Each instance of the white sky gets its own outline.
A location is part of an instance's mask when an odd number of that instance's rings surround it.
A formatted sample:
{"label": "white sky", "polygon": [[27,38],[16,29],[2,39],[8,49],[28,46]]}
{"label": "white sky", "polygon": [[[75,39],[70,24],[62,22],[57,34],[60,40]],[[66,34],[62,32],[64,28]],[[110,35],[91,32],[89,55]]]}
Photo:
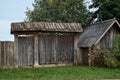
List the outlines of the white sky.
{"label": "white sky", "polygon": [[32,6],[32,2],[33,4],[34,0],[1,0],[0,5],[0,11],[1,9],[0,14],[0,41],[4,41],[2,40],[7,41],[11,40],[9,41],[13,40],[12,41],[14,40],[13,35],[10,34],[11,23],[14,22],[20,22],[24,21],[25,17],[26,17],[25,14],[26,9],[28,6],[31,10],[33,8]]}
{"label": "white sky", "polygon": [[[32,4],[34,1],[35,0],[1,0],[0,5],[0,11],[1,9],[0,14],[0,41],[13,41],[14,39],[13,35],[10,34],[11,23],[14,22],[23,22],[24,21],[26,17],[25,12],[27,7],[31,9],[33,9]],[[91,1],[89,0],[85,0],[89,2]]]}

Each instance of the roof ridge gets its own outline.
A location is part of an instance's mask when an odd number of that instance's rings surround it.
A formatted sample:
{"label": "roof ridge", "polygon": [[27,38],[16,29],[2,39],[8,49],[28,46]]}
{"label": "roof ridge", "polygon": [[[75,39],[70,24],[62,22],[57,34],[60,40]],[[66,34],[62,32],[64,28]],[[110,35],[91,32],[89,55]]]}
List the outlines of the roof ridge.
{"label": "roof ridge", "polygon": [[73,24],[73,23],[77,24],[81,24],[82,23],[70,22],[15,22],[10,24],[17,24],[26,23],[24,24],[33,23],[50,23],[59,24],[63,23],[61,24]]}
{"label": "roof ridge", "polygon": [[112,21],[115,21],[117,19],[115,18],[111,18],[113,19],[103,20],[105,21],[96,22],[93,24],[91,25],[94,25],[104,23]]}

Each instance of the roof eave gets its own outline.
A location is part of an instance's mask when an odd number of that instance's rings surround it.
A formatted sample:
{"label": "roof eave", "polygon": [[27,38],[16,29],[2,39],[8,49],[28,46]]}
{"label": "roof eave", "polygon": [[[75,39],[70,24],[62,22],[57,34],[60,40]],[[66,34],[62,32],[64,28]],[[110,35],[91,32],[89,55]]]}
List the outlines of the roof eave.
{"label": "roof eave", "polygon": [[28,33],[35,32],[43,32],[56,33],[80,33],[84,31],[50,31],[44,30],[46,31],[42,30],[34,30],[30,31],[24,30],[26,31],[11,31],[11,34],[20,33],[24,33],[24,32]]}

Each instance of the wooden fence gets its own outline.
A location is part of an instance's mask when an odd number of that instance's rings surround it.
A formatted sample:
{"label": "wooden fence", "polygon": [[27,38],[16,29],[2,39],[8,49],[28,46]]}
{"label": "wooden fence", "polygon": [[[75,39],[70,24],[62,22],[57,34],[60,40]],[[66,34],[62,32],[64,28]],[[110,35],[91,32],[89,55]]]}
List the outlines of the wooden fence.
{"label": "wooden fence", "polygon": [[7,68],[12,67],[14,66],[14,42],[10,41],[0,41],[0,67],[9,67]]}
{"label": "wooden fence", "polygon": [[[38,65],[49,64],[60,64],[67,63],[67,64],[75,62],[74,61],[74,37],[73,33],[59,33],[55,34],[49,33],[42,33],[38,35],[38,45],[37,43],[38,47],[37,46],[38,54]],[[27,36],[23,35],[25,36],[18,36],[18,55],[17,53],[18,61],[17,59],[18,66],[34,66],[35,62],[34,53],[36,50],[34,46],[34,36],[32,35],[25,35]],[[15,67],[17,65],[15,64],[16,58],[16,52],[14,56],[14,53],[15,51],[14,46],[14,42],[10,41],[0,41],[0,67],[7,67],[7,68],[11,67]]]}

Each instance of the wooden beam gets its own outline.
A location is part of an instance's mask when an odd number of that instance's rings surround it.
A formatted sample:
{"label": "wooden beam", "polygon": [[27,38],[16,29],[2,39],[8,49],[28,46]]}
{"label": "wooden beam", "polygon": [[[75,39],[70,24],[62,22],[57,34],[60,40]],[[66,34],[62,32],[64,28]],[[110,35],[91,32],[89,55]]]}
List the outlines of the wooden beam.
{"label": "wooden beam", "polygon": [[40,65],[39,64],[39,58],[37,57],[39,57],[38,53],[39,55],[38,50],[38,33],[35,33],[34,36],[34,66]]}
{"label": "wooden beam", "polygon": [[88,50],[88,65],[91,66],[92,66],[92,50],[91,46]]}
{"label": "wooden beam", "polygon": [[15,45],[14,43],[14,61],[15,67],[18,67],[18,35],[16,33],[14,36]]}
{"label": "wooden beam", "polygon": [[96,65],[95,64],[94,61],[95,55],[97,51],[96,52],[96,47],[97,46],[93,45],[92,50],[92,66]]}
{"label": "wooden beam", "polygon": [[75,35],[74,33],[74,63],[77,64],[77,65],[82,63],[82,59],[80,49],[78,47],[78,42],[80,33],[76,33]]}

